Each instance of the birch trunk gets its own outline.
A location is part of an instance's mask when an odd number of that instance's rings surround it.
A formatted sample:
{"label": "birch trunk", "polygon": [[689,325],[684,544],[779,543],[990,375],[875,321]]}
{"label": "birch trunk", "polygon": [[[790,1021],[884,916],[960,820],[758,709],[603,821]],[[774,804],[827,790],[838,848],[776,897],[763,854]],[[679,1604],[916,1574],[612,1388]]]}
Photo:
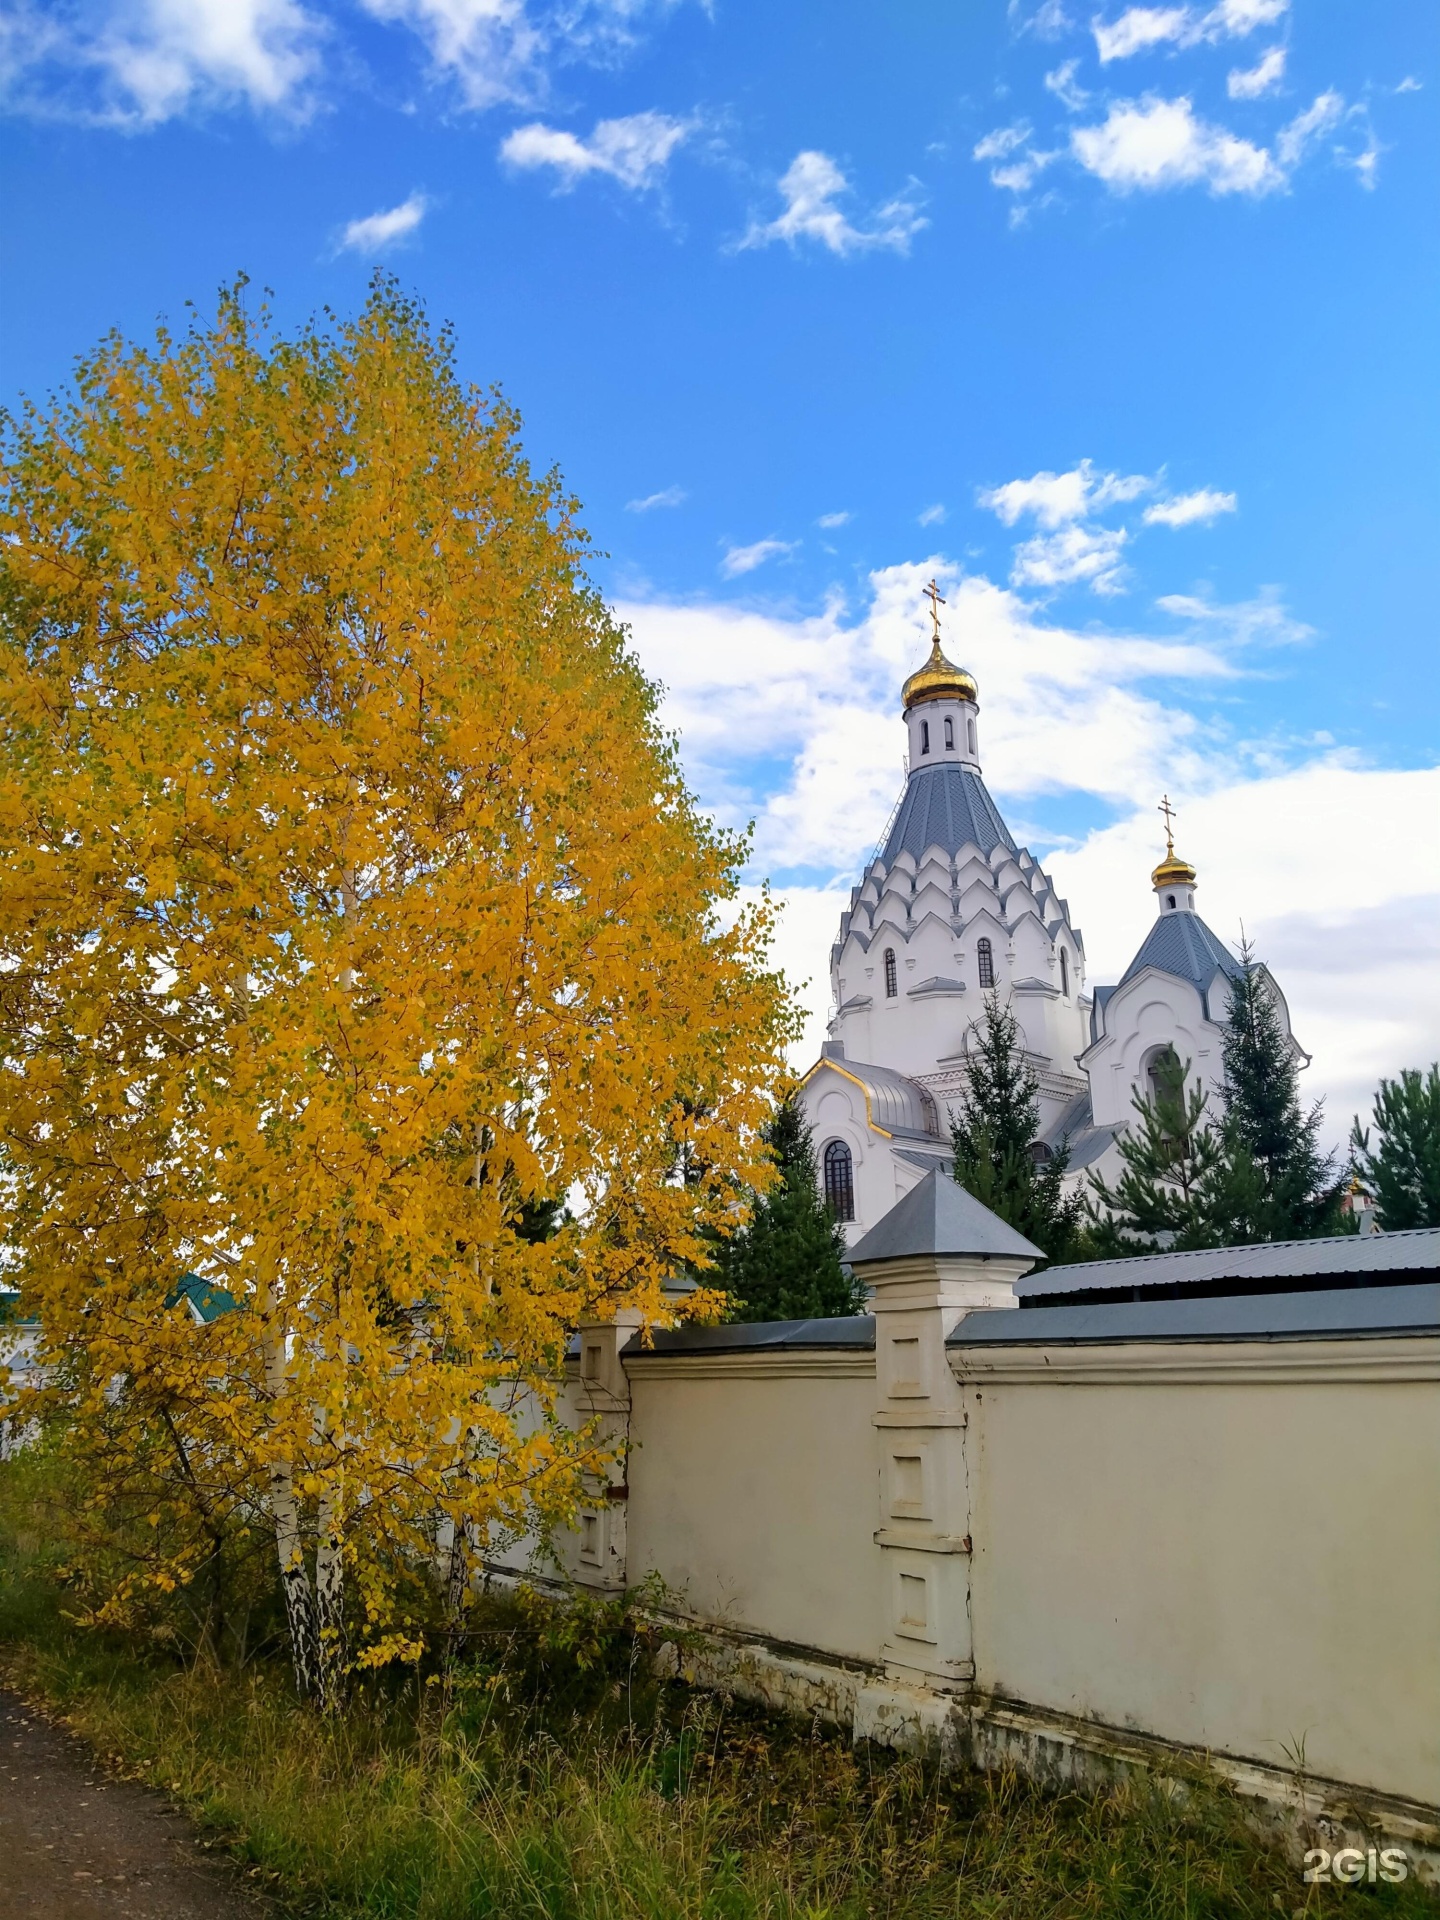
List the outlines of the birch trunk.
{"label": "birch trunk", "polygon": [[319,1659],[321,1675],[320,1703],[328,1711],[342,1704],[347,1659],[344,1614],[344,1498],[343,1469],[339,1469],[327,1479],[319,1506],[315,1590]]}
{"label": "birch trunk", "polygon": [[[270,1505],[297,1690],[303,1699],[321,1699],[323,1686],[319,1629],[313,1593],[305,1562],[292,1462],[281,1458],[270,1469]],[[285,1361],[283,1335],[270,1337],[266,1352],[266,1372],[273,1403],[279,1404],[285,1392]]]}

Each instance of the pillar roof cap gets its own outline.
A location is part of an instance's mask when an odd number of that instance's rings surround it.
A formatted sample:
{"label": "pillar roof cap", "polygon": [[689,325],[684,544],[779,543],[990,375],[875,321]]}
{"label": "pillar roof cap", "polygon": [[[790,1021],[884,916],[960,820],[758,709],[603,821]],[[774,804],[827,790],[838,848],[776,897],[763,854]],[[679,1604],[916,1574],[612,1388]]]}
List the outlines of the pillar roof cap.
{"label": "pillar roof cap", "polygon": [[920,1256],[998,1258],[1034,1263],[1044,1259],[1044,1253],[955,1182],[943,1169],[934,1168],[846,1253],[847,1264],[858,1267]]}

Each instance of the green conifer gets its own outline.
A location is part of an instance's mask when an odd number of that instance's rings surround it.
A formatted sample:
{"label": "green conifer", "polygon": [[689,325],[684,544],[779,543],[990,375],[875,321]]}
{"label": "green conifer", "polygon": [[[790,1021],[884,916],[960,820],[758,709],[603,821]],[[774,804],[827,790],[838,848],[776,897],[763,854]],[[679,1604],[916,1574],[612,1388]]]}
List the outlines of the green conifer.
{"label": "green conifer", "polygon": [[1335,1175],[1334,1156],[1321,1153],[1322,1101],[1302,1112],[1298,1094],[1298,1072],[1292,1044],[1285,1032],[1267,973],[1256,960],[1248,942],[1241,940],[1242,971],[1232,983],[1224,1040],[1224,1129],[1231,1176],[1228,1197],[1216,1201],[1229,1216],[1222,1245],[1311,1237],[1339,1232],[1343,1181]]}
{"label": "green conifer", "polygon": [[1069,1254],[1082,1207],[1080,1195],[1066,1195],[1063,1184],[1069,1163],[1069,1144],[1064,1142],[1037,1166],[1036,1146],[1039,1129],[1039,1082],[1025,1058],[1015,1014],[993,992],[986,996],[981,1017],[971,1028],[973,1040],[967,1055],[967,1080],[952,1128],[955,1180],[1043,1251],[1051,1261],[1065,1260]]}
{"label": "green conifer", "polygon": [[844,1234],[819,1195],[811,1131],[793,1098],[782,1104],[766,1129],[765,1139],[779,1167],[781,1179],[768,1193],[754,1197],[750,1222],[716,1248],[717,1271],[711,1280],[730,1296],[730,1320],[752,1322],[845,1316],[863,1311],[865,1289],[842,1266],[845,1250]]}
{"label": "green conifer", "polygon": [[1134,1094],[1131,1102],[1140,1123],[1118,1136],[1116,1145],[1123,1169],[1114,1187],[1093,1171],[1090,1175],[1084,1252],[1088,1258],[1114,1258],[1165,1248],[1193,1249],[1225,1244],[1220,1216],[1234,1184],[1222,1136],[1207,1120],[1207,1098],[1200,1083],[1186,1089],[1191,1062],[1181,1063],[1171,1048],[1152,1067],[1153,1097]]}
{"label": "green conifer", "polygon": [[1390,1231],[1440,1226],[1440,1063],[1433,1063],[1426,1075],[1415,1069],[1402,1070],[1398,1081],[1381,1080],[1375,1099],[1372,1119],[1378,1138],[1375,1151],[1370,1151],[1370,1132],[1355,1119],[1351,1138],[1356,1172],[1375,1197],[1381,1226]]}

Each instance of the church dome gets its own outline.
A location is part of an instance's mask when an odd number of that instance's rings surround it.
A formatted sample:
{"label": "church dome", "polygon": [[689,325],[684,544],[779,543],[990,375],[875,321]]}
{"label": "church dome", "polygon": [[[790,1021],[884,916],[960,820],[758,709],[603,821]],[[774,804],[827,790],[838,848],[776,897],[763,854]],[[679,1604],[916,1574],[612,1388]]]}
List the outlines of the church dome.
{"label": "church dome", "polygon": [[942,652],[937,634],[929,657],[923,666],[905,680],[902,696],[903,707],[906,712],[923,703],[943,699],[952,699],[978,703],[978,689],[974,678],[965,670],[954,665]]}
{"label": "church dome", "polygon": [[1175,854],[1172,846],[1167,852],[1167,856],[1152,872],[1152,885],[1157,888],[1177,884],[1194,885],[1197,877],[1195,868],[1180,856]]}

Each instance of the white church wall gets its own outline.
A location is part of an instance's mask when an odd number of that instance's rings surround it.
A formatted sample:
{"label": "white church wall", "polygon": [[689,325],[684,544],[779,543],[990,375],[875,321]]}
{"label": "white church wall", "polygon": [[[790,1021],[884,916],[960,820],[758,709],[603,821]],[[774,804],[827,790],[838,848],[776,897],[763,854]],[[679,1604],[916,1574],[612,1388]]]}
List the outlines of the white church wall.
{"label": "white church wall", "polygon": [[1199,992],[1187,981],[1155,969],[1147,969],[1113,993],[1105,1009],[1105,1034],[1085,1056],[1096,1126],[1128,1125],[1133,1119],[1132,1095],[1137,1091],[1149,1095],[1148,1065],[1165,1046],[1172,1046],[1182,1064],[1190,1063],[1189,1083],[1199,1081],[1216,1103],[1223,1078],[1222,1029],[1207,1019]]}

